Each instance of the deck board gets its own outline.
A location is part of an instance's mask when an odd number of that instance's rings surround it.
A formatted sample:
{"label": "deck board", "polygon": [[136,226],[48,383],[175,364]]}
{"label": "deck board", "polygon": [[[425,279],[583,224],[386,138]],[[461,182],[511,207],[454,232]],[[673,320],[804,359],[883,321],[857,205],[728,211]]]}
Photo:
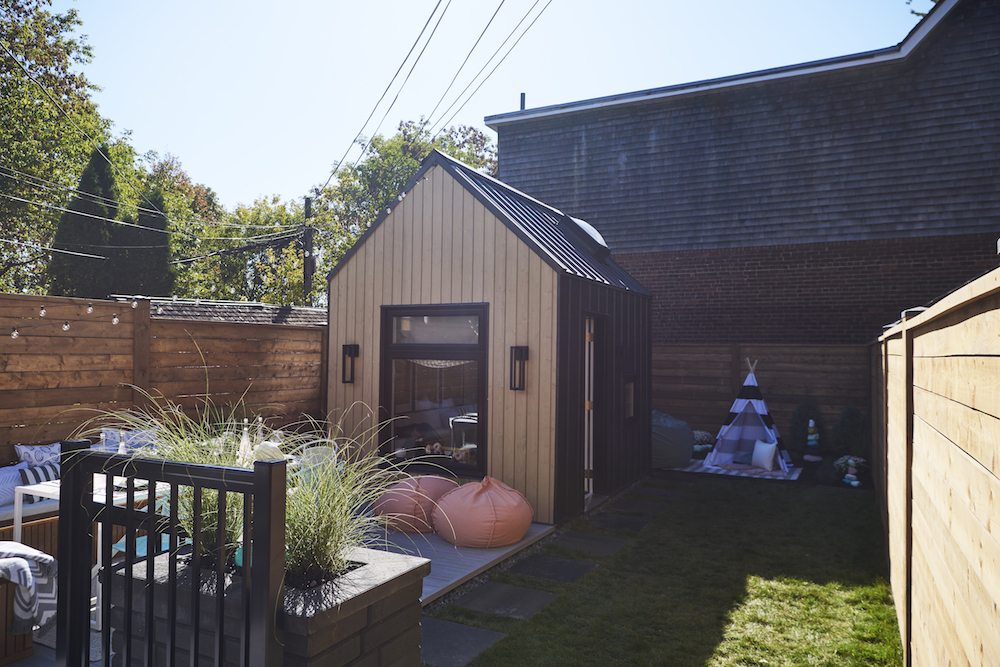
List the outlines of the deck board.
{"label": "deck board", "polygon": [[390,531],[384,536],[388,551],[420,556],[431,560],[431,574],[424,578],[421,602],[426,605],[536,542],[556,530],[554,525],[532,523],[523,539],[513,545],[483,549],[458,547],[447,542],[436,534],[412,534]]}

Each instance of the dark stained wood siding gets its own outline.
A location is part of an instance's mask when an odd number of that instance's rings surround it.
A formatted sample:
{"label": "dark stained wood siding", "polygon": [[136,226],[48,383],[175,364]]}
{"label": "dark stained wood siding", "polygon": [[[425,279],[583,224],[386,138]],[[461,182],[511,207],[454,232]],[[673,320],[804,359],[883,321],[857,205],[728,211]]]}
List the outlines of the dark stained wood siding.
{"label": "dark stained wood siding", "polygon": [[497,125],[501,180],[596,226],[618,254],[967,234],[994,232],[1000,206],[997,184],[1000,147],[1000,1],[965,0],[904,60],[837,70],[617,106]]}
{"label": "dark stained wood siding", "polygon": [[[651,373],[651,350],[649,297],[600,285],[562,275],[559,284],[558,309],[558,341],[555,506],[556,521],[561,522],[583,511],[584,495],[584,335],[586,317],[594,316],[597,322],[597,391],[595,398],[597,412],[594,459],[596,494],[607,495],[623,489],[648,471],[650,463]],[[624,376],[635,377],[635,417],[627,422],[622,418],[623,384]]]}

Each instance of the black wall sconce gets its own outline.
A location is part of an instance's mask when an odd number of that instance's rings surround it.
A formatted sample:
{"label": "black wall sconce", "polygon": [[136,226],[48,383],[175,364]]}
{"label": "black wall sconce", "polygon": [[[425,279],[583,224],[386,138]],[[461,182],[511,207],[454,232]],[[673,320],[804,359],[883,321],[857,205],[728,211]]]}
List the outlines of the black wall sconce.
{"label": "black wall sconce", "polygon": [[[342,346],[342,383],[354,383],[355,379],[355,360],[359,355],[359,344],[346,344]],[[349,366],[350,366],[349,377],[348,374],[348,359],[350,359]]]}
{"label": "black wall sconce", "polygon": [[526,362],[528,359],[528,346],[511,346],[510,351],[510,390],[525,390],[526,368]]}

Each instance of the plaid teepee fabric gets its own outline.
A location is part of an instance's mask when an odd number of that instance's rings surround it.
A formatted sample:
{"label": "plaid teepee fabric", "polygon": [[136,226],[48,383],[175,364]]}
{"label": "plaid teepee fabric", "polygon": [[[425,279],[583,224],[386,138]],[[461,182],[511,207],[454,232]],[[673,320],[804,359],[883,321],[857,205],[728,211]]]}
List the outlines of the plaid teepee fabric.
{"label": "plaid teepee fabric", "polygon": [[[731,464],[740,453],[748,452],[752,454],[757,441],[777,444],[779,451],[784,449],[779,432],[771,417],[752,370],[748,375],[730,410],[728,424],[722,427],[717,435],[715,447],[705,460],[705,465],[716,465]],[[788,468],[783,456],[778,455],[781,470],[787,473]]]}

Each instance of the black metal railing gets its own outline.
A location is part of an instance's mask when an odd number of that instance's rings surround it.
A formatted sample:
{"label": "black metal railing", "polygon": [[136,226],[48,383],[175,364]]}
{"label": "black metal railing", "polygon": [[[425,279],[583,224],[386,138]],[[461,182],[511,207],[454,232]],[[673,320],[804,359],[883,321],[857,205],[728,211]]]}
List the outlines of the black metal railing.
{"label": "black metal railing", "polygon": [[[71,450],[64,444],[60,498],[56,664],[60,667],[82,667],[89,664],[90,626],[99,624],[102,664],[117,665],[237,665],[243,667],[280,666],[285,534],[285,461],[256,462],[251,470],[145,459],[90,450]],[[230,523],[243,526],[239,539],[226,539],[227,503],[240,502]],[[98,572],[97,607],[92,613],[92,579]],[[95,542],[98,565],[94,566]],[[116,636],[112,647],[112,625]]]}

